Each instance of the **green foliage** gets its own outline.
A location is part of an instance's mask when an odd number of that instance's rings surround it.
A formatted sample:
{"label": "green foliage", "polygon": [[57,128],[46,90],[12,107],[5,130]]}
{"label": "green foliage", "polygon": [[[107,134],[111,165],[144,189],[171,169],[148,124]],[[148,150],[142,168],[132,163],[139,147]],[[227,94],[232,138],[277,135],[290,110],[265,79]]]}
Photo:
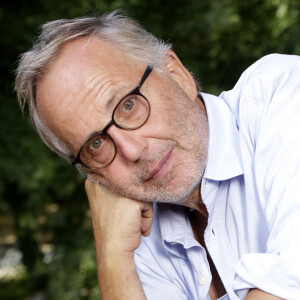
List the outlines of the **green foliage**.
{"label": "green foliage", "polygon": [[34,291],[32,286],[32,282],[31,281],[27,279],[27,280],[22,279],[20,280],[8,281],[0,282],[0,288],[1,292],[0,299],[7,300],[25,299],[25,297],[29,294]]}
{"label": "green foliage", "polygon": [[59,18],[70,18],[82,15],[96,14],[122,7],[131,16],[137,19],[153,34],[173,44],[175,51],[184,63],[200,78],[204,91],[215,93],[232,87],[244,69],[263,55],[274,52],[294,54],[300,54],[300,2],[296,0],[250,0],[246,1],[234,0],[154,0],[150,1],[134,0],[76,0],[70,1],[52,0],[2,1],[0,5],[0,67],[1,79],[0,104],[0,244],[13,245],[23,252],[24,276],[18,279],[0,279],[0,299],[24,299],[35,291],[41,290],[45,291],[49,300],[64,299],[99,299],[97,284],[95,255],[88,206],[83,188],[83,178],[70,166],[46,149],[33,130],[27,116],[22,117],[13,91],[14,71],[19,54],[30,48],[41,24]]}

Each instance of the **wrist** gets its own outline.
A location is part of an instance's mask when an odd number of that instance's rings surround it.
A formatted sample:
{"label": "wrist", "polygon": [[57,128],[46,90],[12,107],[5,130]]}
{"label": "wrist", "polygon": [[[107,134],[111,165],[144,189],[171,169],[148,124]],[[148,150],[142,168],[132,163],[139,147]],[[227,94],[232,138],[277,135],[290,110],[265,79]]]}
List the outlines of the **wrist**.
{"label": "wrist", "polygon": [[101,261],[104,261],[112,263],[116,262],[116,264],[119,264],[120,262],[125,263],[134,262],[134,251],[128,251],[114,245],[100,245],[102,246],[97,247],[97,255]]}
{"label": "wrist", "polygon": [[125,298],[134,299],[141,299],[146,300],[138,275],[136,269],[134,258],[134,253],[130,253],[119,251],[115,251],[111,252],[106,250],[102,252],[100,256],[98,256],[98,267],[99,283],[101,295],[101,299],[127,299]]}

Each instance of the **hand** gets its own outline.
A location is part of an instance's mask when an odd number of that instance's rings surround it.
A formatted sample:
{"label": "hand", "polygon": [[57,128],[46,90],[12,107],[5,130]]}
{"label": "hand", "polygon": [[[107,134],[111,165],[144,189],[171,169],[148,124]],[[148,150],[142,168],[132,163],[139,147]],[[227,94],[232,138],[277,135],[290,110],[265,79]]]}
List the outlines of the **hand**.
{"label": "hand", "polygon": [[147,203],[126,198],[119,196],[92,182],[87,179],[85,185],[91,211],[96,245],[98,265],[98,277],[101,296],[102,300],[121,300],[125,299],[142,300],[147,300],[144,292],[135,267],[134,256],[134,251],[139,245],[141,241],[141,235],[145,236],[150,235],[153,218],[153,207],[152,203]]}
{"label": "hand", "polygon": [[150,235],[153,218],[153,207],[152,203],[143,202],[126,198],[119,196],[87,179],[85,183],[85,186],[90,205],[96,242],[97,250],[101,251],[105,249],[111,251],[122,253],[133,253],[135,249],[139,246],[141,239],[141,235],[147,236]]}

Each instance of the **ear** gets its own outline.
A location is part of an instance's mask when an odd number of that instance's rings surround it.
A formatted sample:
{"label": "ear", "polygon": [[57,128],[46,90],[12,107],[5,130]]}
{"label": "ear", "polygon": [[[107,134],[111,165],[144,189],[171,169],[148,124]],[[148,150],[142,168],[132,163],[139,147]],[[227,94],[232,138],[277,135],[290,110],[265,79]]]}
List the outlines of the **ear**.
{"label": "ear", "polygon": [[171,50],[169,50],[166,54],[166,61],[165,66],[171,78],[177,82],[177,83],[185,92],[192,100],[196,99],[197,93],[197,89],[195,81],[192,76],[190,72],[186,69],[175,53]]}

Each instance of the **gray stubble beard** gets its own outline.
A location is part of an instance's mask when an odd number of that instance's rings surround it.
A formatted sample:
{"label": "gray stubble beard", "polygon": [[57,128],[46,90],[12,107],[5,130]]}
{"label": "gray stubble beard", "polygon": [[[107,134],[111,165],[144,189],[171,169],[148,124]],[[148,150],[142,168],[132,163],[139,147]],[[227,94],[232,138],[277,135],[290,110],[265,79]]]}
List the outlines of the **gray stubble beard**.
{"label": "gray stubble beard", "polygon": [[[186,140],[187,147],[183,147],[175,140],[180,140],[181,135],[175,137],[174,140],[159,140],[164,143],[158,153],[148,153],[137,165],[131,181],[133,186],[126,190],[120,186],[107,182],[103,185],[108,189],[117,194],[127,198],[148,202],[159,202],[176,204],[181,205],[185,205],[195,189],[200,187],[206,164],[208,145],[208,140],[204,132],[208,128],[202,128],[198,125],[192,122],[193,117],[185,111],[184,108],[177,108],[173,111],[175,118],[171,118],[171,122],[176,120],[175,128],[178,132],[182,132],[183,127],[187,132],[196,131],[192,134],[197,139]],[[186,158],[184,162],[186,166],[197,165],[193,172],[194,174],[187,173],[187,176],[182,180],[185,184],[178,188],[176,193],[174,193],[174,183],[172,184],[173,179],[182,175],[178,175],[181,171],[174,169],[169,172],[160,182],[150,182],[146,183],[143,181],[158,161],[172,149],[182,151]],[[204,112],[195,104],[195,110],[191,113],[197,115],[200,124],[207,124],[207,118]],[[179,121],[177,118],[178,113],[184,111]],[[171,129],[175,125],[170,123]],[[137,192],[133,191],[136,187]]]}

